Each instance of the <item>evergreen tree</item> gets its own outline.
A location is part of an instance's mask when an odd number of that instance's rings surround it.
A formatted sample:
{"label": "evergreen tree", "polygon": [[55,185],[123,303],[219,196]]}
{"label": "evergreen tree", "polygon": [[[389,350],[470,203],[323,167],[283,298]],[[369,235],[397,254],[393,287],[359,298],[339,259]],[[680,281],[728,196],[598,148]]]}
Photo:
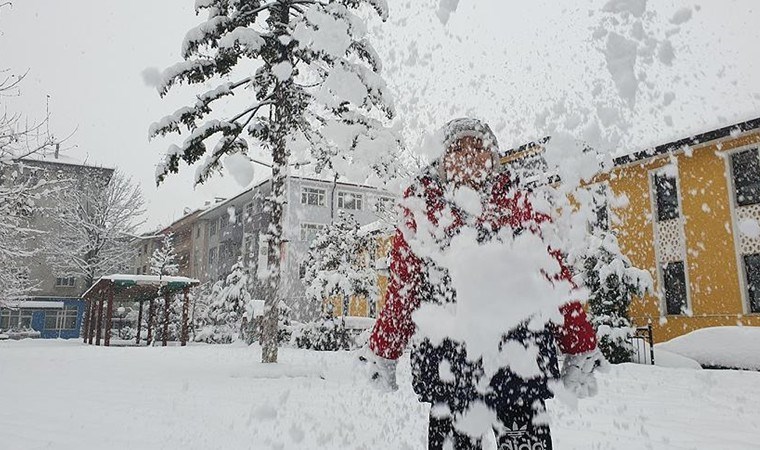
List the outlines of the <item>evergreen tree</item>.
{"label": "evergreen tree", "polygon": [[150,265],[151,274],[158,276],[172,276],[177,275],[179,269],[176,252],[174,246],[174,237],[173,233],[168,233],[163,235],[162,241],[159,247],[154,250],[151,256]]}
{"label": "evergreen tree", "polygon": [[[173,295],[170,300],[168,317],[165,311],[165,299],[160,291],[154,301],[154,321],[158,324],[154,328],[156,341],[163,340],[163,324],[168,321],[168,331],[167,340],[178,340],[181,332],[182,318],[182,300]],[[150,270],[151,274],[161,277],[166,276],[174,276],[178,274],[179,270],[176,253],[174,246],[174,238],[173,233],[167,233],[163,235],[161,245],[152,252],[150,263]]]}
{"label": "evergreen tree", "polygon": [[239,339],[243,319],[247,306],[251,301],[249,276],[241,257],[232,268],[230,273],[225,280],[216,282],[211,289],[211,300],[203,320],[204,325],[200,333],[196,336],[196,340],[212,343],[229,343]]}
{"label": "evergreen tree", "polygon": [[[156,86],[163,97],[173,85],[184,83],[202,85],[215,81],[218,86],[197,96],[190,106],[182,108],[151,126],[151,137],[186,130],[188,135],[181,146],[172,146],[157,171],[157,182],[161,182],[167,174],[178,172],[180,160],[192,165],[208,153],[196,176],[196,183],[202,183],[217,169],[224,155],[247,154],[250,140],[269,153],[272,159],[272,193],[265,206],[273,219],[268,234],[270,268],[266,275],[272,294],[266,300],[262,361],[277,361],[277,306],[279,302],[280,256],[285,177],[292,153],[297,153],[296,164],[311,164],[317,173],[325,169],[337,172],[369,166],[380,172],[389,170],[382,160],[369,161],[371,154],[385,154],[397,144],[394,136],[380,121],[392,117],[393,111],[385,85],[379,75],[381,65],[375,52],[367,40],[365,21],[356,14],[363,5],[370,5],[384,21],[387,17],[386,0],[198,0],[195,8],[208,11],[208,19],[188,32],[182,46],[183,61],[165,70]],[[236,107],[236,112],[226,117],[214,116],[212,109],[223,99],[227,99],[227,109]],[[206,144],[213,139],[213,150],[207,151]]]}
{"label": "evergreen tree", "polygon": [[600,349],[609,362],[616,364],[631,361],[633,350],[631,339],[633,332],[629,311],[633,297],[639,297],[652,290],[652,277],[647,271],[633,267],[630,261],[621,251],[615,234],[608,230],[607,224],[598,221],[607,221],[605,202],[600,201],[600,195],[594,195],[599,208],[604,208],[605,214],[595,214],[598,219],[594,224],[584,254],[580,259],[580,269],[585,287],[590,291],[588,303],[590,321],[596,330]]}
{"label": "evergreen tree", "polygon": [[353,216],[343,211],[339,211],[336,220],[317,234],[304,263],[306,267],[304,279],[307,299],[316,303],[322,303],[328,298],[337,296],[343,300],[342,316],[348,315],[347,307],[349,299],[354,296],[363,296],[369,301],[374,301],[378,296],[377,274],[371,263],[371,256],[366,251],[369,247],[365,237],[361,236],[358,223]]}

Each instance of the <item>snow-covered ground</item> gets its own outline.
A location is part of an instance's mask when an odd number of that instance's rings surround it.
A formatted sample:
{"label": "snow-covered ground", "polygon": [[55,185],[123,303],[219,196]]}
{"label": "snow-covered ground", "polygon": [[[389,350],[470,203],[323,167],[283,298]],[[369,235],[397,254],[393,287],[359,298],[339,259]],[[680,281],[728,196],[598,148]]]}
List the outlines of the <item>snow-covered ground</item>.
{"label": "snow-covered ground", "polygon": [[[409,385],[408,360],[400,368],[401,391],[384,395],[371,389],[354,367],[351,353],[321,353],[284,349],[279,356],[282,363],[272,367],[259,364],[259,348],[239,345],[141,348],[89,347],[75,341],[30,340],[18,342],[0,342],[0,449],[180,449],[424,449],[427,407],[417,402]],[[628,364],[616,367],[601,378],[599,397],[581,401],[577,412],[554,400],[551,404],[555,449],[757,449],[760,432],[760,373],[663,368]]]}

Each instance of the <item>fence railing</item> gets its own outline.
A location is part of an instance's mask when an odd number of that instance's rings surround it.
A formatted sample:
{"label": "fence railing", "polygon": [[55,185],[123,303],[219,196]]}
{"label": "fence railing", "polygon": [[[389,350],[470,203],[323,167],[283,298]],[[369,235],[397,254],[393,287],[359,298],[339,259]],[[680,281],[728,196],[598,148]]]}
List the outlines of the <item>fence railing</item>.
{"label": "fence railing", "polygon": [[654,365],[655,361],[653,343],[653,336],[651,323],[645,327],[636,327],[634,334],[631,338],[631,342],[634,350],[633,360],[632,362],[640,364],[647,364]]}

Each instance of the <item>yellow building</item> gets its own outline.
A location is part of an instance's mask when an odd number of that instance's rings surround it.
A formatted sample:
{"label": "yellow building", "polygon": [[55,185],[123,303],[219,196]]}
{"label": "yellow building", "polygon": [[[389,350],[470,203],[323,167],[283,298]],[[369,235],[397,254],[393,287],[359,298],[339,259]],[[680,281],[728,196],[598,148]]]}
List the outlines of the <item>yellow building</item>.
{"label": "yellow building", "polygon": [[621,248],[635,266],[649,270],[655,282],[655,295],[634,301],[630,313],[636,325],[653,324],[655,341],[661,342],[702,327],[737,325],[760,326],[760,157],[757,152],[760,142],[760,118],[691,137],[616,159],[614,168],[598,181],[607,184],[614,194],[628,198],[627,206],[614,210],[623,223],[614,226]]}

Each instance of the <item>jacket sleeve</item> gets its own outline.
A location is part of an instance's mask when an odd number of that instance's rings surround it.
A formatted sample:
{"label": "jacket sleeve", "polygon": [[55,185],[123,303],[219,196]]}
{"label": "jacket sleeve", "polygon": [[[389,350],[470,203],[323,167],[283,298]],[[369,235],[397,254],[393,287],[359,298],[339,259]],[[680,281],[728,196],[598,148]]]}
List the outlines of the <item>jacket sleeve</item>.
{"label": "jacket sleeve", "polygon": [[[572,301],[562,306],[560,310],[564,318],[564,323],[556,328],[556,339],[562,352],[566,354],[578,354],[594,350],[597,346],[596,333],[589,321],[581,303],[578,301]],[[549,249],[549,253],[556,258],[560,266],[560,271],[554,279],[572,282],[572,275],[570,270],[566,265],[562,253],[558,251]]]}
{"label": "jacket sleeve", "polygon": [[415,325],[412,319],[412,313],[420,306],[420,300],[417,294],[420,274],[421,262],[412,252],[402,232],[398,229],[394,237],[390,257],[390,279],[388,290],[387,301],[376,322],[369,343],[370,349],[375,355],[388,359],[396,360],[401,356],[409,340],[415,331]]}

